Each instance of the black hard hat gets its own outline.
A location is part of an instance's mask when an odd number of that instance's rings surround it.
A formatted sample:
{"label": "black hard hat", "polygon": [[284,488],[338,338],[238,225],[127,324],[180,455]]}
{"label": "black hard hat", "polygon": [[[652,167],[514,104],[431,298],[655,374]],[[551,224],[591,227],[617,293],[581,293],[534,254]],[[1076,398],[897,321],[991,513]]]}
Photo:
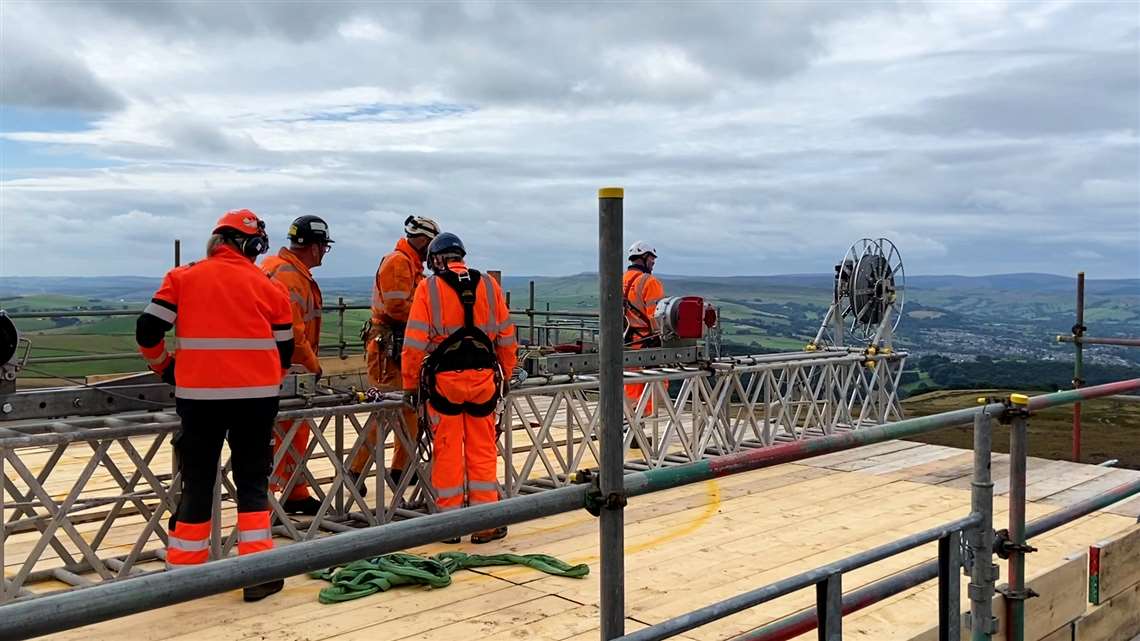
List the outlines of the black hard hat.
{"label": "black hard hat", "polygon": [[435,237],[431,242],[428,248],[428,257],[444,254],[455,253],[462,257],[466,255],[465,246],[459,237],[453,233],[445,232]]}
{"label": "black hard hat", "polygon": [[305,245],[316,243],[322,243],[326,244],[335,242],[329,237],[328,224],[321,218],[314,215],[306,215],[296,218],[291,224],[287,235],[288,239],[298,244]]}

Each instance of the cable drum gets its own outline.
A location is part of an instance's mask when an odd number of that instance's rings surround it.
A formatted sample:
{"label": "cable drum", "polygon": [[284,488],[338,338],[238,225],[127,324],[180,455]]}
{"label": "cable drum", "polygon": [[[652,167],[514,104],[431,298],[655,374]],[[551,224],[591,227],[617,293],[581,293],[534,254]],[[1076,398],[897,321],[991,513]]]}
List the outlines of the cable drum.
{"label": "cable drum", "polygon": [[902,316],[905,286],[905,272],[899,251],[891,241],[885,238],[863,238],[852,244],[840,262],[836,265],[832,304],[815,339],[809,344],[815,347],[823,345],[842,346],[848,338],[865,345],[880,343],[889,344]]}
{"label": "cable drum", "polygon": [[19,335],[12,319],[0,310],[0,366],[9,363],[15,356],[19,342]]}

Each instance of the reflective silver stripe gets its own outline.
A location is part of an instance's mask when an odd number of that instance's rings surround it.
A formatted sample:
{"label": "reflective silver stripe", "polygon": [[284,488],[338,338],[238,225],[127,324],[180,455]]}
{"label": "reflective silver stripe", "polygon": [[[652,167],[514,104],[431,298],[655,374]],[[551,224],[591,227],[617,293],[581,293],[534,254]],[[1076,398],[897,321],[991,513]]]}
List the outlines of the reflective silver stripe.
{"label": "reflective silver stripe", "polygon": [[[179,349],[190,350],[267,350],[276,348],[276,338],[190,338],[178,337],[178,343]],[[286,333],[286,337],[279,340],[287,340],[292,337],[292,329],[287,330],[274,330],[275,337],[280,332]]]}
{"label": "reflective silver stripe", "polygon": [[488,504],[498,502],[498,498],[494,499],[482,500],[475,498],[469,500],[470,505]]}
{"label": "reflective silver stripe", "polygon": [[437,333],[445,336],[451,332],[442,331],[443,320],[440,297],[437,280],[436,276],[431,276],[426,281],[428,290],[431,316],[430,321],[432,328]]}
{"label": "reflective silver stripe", "polygon": [[425,341],[421,341],[417,339],[405,337],[404,341],[404,345],[417,349],[426,350],[429,344]]}
{"label": "reflective silver stripe", "polygon": [[294,291],[290,291],[290,300],[298,304],[305,311],[310,310],[312,306],[307,298],[299,293]]}
{"label": "reflective silver stripe", "polygon": [[442,512],[451,511],[460,509],[464,506],[460,505],[453,505],[449,506],[439,506],[437,511]]}
{"label": "reflective silver stripe", "polygon": [[246,542],[268,540],[272,540],[272,533],[269,528],[260,529],[239,531],[238,536],[238,542]]}
{"label": "reflective silver stripe", "polygon": [[429,354],[435,351],[435,350],[438,346],[441,343],[428,343],[427,347],[423,349],[425,352]]}
{"label": "reflective silver stripe", "polygon": [[468,483],[470,490],[493,490],[497,491],[499,487],[498,483],[494,481],[475,481],[473,480]]}
{"label": "reflective silver stripe", "polygon": [[144,313],[149,314],[169,323],[174,323],[177,316],[177,312],[152,302],[147,305],[144,309]]}
{"label": "reflective silver stripe", "polygon": [[406,300],[410,297],[410,293],[405,291],[385,291],[383,294],[384,299],[386,300],[390,299],[395,300]]}
{"label": "reflective silver stripe", "polygon": [[200,388],[177,386],[175,393],[176,397],[185,399],[198,400],[223,400],[228,399],[273,397],[279,395],[281,388],[277,385],[270,386],[233,387],[217,388]]}
{"label": "reflective silver stripe", "polygon": [[292,329],[286,330],[274,330],[273,333],[275,341],[286,341],[294,338],[294,335]]}
{"label": "reflective silver stripe", "polygon": [[210,544],[209,539],[197,540],[193,540],[181,539],[173,536],[169,536],[168,541],[168,548],[191,552],[200,551],[208,549]]}
{"label": "reflective silver stripe", "polygon": [[306,322],[313,320],[322,316],[322,311],[318,308],[311,310],[303,316],[302,320]]}
{"label": "reflective silver stripe", "polygon": [[495,344],[499,346],[509,346],[517,344],[517,340],[514,334],[510,335],[502,335],[498,336],[495,340]]}
{"label": "reflective silver stripe", "polygon": [[415,320],[409,320],[406,325],[406,329],[415,329],[427,332],[431,330],[428,324],[421,321]]}
{"label": "reflective silver stripe", "polygon": [[649,280],[649,275],[643,274],[638,280],[634,297],[634,303],[640,301],[644,312],[645,301],[644,294],[647,281]]}
{"label": "reflective silver stripe", "polygon": [[272,271],[275,274],[282,272],[297,272],[298,270],[289,263],[282,263],[279,267]]}
{"label": "reflective silver stripe", "polygon": [[183,568],[188,568],[197,567],[203,564],[201,563],[175,563],[167,561],[165,566],[168,571],[174,571],[179,570]]}
{"label": "reflective silver stripe", "polygon": [[463,495],[463,486],[456,486],[454,487],[438,488],[436,492],[439,498],[448,498]]}
{"label": "reflective silver stripe", "polygon": [[381,293],[378,288],[374,284],[371,302],[373,307],[378,308],[382,306],[382,297]]}
{"label": "reflective silver stripe", "polygon": [[663,296],[659,296],[654,298],[645,300],[645,306],[648,307],[655,304],[664,298]]}

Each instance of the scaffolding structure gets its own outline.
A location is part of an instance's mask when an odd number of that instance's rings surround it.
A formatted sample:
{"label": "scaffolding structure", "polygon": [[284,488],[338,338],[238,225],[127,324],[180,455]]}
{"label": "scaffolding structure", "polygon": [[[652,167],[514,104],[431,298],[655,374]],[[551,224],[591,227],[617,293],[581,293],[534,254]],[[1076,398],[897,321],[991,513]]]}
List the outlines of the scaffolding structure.
{"label": "scaffolding structure", "polygon": [[[288,409],[279,417],[312,427],[313,439],[300,457],[329,470],[320,478],[300,464],[290,484],[304,478],[319,495],[320,513],[301,528],[273,502],[275,533],[298,540],[294,545],[253,555],[226,557],[236,533],[215,531],[214,562],[173,572],[134,572],[152,542],[165,542],[163,516],[172,509],[178,473],[159,474],[157,460],[178,423],[165,411],[29,423],[0,427],[0,514],[4,537],[15,531],[40,533],[17,575],[0,583],[0,640],[28,638],[505,525],[584,508],[600,518],[601,639],[664,639],[800,589],[816,590],[815,611],[774,622],[749,638],[785,639],[817,626],[823,639],[841,639],[843,614],[911,587],[933,573],[939,580],[940,638],[958,638],[960,572],[968,573],[972,639],[989,639],[997,630],[990,609],[998,575],[993,553],[1008,557],[1009,640],[1023,640],[1027,538],[1140,492],[1140,481],[1122,485],[1032,524],[1025,521],[1028,424],[1033,411],[1140,390],[1140,378],[1034,397],[989,398],[975,407],[918,418],[904,418],[898,406],[898,383],[907,354],[888,350],[823,349],[804,353],[663,363],[631,370],[621,343],[622,189],[606,188],[599,191],[600,303],[596,375],[554,373],[530,379],[509,396],[500,445],[506,500],[438,514],[427,482],[409,488],[410,473],[395,482],[385,467],[385,442],[406,437],[400,426],[400,401],[394,397],[363,405],[347,395],[330,395],[326,406]],[[631,498],[696,482],[969,423],[975,427],[971,510],[938,526],[625,635],[624,507]],[[843,574],[935,540],[940,544],[936,562],[843,595]],[[1009,529],[1000,533],[993,530],[992,422],[1010,423]],[[119,518],[144,520],[147,540],[137,539],[126,557],[98,553]],[[92,452],[61,501],[46,489],[58,460],[77,449]],[[65,563],[48,574],[75,587],[58,593],[32,596],[25,587],[44,570],[36,557],[50,547]],[[353,481],[344,463],[363,448],[370,451],[376,474]],[[82,519],[97,519],[99,536],[92,546],[75,528]],[[110,478],[112,493],[90,498],[85,491],[96,476]],[[624,398],[624,383],[646,383],[639,399]],[[235,491],[222,473],[217,505]],[[624,454],[632,443],[640,448],[643,458],[627,463]],[[74,555],[57,535],[61,532],[80,551]],[[371,481],[373,506],[360,491]],[[422,461],[416,471],[424,479],[430,471]],[[368,433],[380,436],[370,447]]]}

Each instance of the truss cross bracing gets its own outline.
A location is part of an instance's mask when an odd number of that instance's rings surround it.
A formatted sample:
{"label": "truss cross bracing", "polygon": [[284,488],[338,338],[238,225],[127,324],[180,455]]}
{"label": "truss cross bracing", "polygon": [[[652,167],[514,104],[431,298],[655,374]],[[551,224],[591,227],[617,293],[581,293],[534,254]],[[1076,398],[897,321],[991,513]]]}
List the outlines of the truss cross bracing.
{"label": "truss cross bracing", "polygon": [[[0,430],[0,522],[1,601],[162,570],[170,517],[180,484],[169,444],[178,427],[176,416],[159,411],[8,426]],[[627,370],[624,382],[643,385],[640,394],[625,401],[625,446],[636,448],[626,462],[629,469],[655,468],[902,419],[897,390],[906,357],[905,353],[877,354],[837,350],[718,359],[712,362]],[[413,479],[430,479],[430,464],[419,455],[419,445],[404,429],[398,400],[377,403],[333,406],[281,412],[278,428],[285,443],[305,424],[313,435],[303,453],[290,447],[275,453],[275,465],[288,454],[304,462],[294,467],[280,496],[303,480],[321,504],[316,517],[287,515],[275,495],[271,497],[275,536],[301,541],[356,527],[376,525],[433,512],[436,504],[429,483]],[[511,392],[504,407],[499,443],[502,495],[509,497],[567,484],[576,470],[595,467],[599,456],[598,379],[580,375],[559,383],[527,384]],[[212,557],[233,554],[237,536],[233,487],[227,459],[219,473]],[[386,463],[396,438],[415,455],[408,458],[413,470],[394,480]],[[369,453],[367,468],[354,483],[348,464],[361,449]]]}

